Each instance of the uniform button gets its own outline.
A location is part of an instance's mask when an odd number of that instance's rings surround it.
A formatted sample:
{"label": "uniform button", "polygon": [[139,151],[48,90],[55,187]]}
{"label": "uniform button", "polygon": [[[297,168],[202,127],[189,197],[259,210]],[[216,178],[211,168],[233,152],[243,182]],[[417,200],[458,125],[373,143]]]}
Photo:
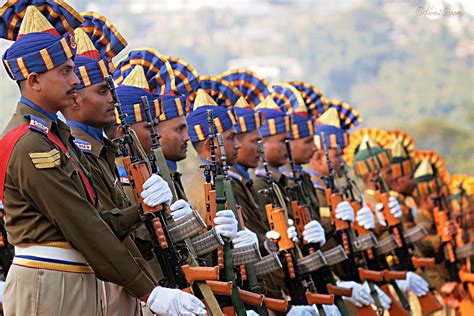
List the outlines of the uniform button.
{"label": "uniform button", "polygon": [[39,270],[39,272],[38,272],[41,277],[44,273],[44,271],[43,270]]}

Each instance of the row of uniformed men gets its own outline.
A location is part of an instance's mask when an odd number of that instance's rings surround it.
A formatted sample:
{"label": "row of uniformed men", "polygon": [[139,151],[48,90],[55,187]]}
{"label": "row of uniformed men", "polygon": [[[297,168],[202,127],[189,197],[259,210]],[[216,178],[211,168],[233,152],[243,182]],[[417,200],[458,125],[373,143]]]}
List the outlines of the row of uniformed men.
{"label": "row of uniformed men", "polygon": [[[405,203],[415,190],[414,174],[423,182],[444,172],[432,153],[419,153],[419,172],[414,173],[413,141],[401,132],[388,133],[378,130],[364,129],[349,136],[347,131],[361,122],[357,112],[345,103],[326,99],[309,83],[293,82],[273,86],[254,73],[242,69],[227,72],[216,78],[199,76],[193,68],[181,59],[163,55],[152,49],[134,49],[116,63],[113,72],[111,60],[126,46],[126,41],[106,18],[94,12],[77,13],[65,3],[20,1],[6,3],[2,8],[1,37],[16,41],[2,56],[7,72],[19,84],[21,99],[2,137],[1,176],[1,198],[5,204],[6,224],[10,242],[15,245],[14,265],[8,277],[5,292],[5,310],[7,315],[51,314],[99,314],[104,310],[97,297],[102,296],[107,314],[140,315],[142,300],[152,312],[173,314],[204,313],[204,305],[194,297],[178,290],[156,286],[157,272],[150,271],[144,259],[150,259],[148,237],[141,229],[130,235],[141,223],[139,210],[127,188],[128,180],[113,141],[124,135],[123,125],[118,124],[113,100],[104,78],[112,72],[122,108],[146,153],[150,153],[152,144],[140,98],[147,95],[153,115],[159,122],[160,141],[180,199],[171,205],[171,192],[162,178],[155,174],[145,183],[142,195],[145,204],[151,207],[164,203],[170,204],[171,215],[177,219],[192,212],[191,205],[205,216],[203,188],[204,177],[198,172],[182,185],[176,163],[186,157],[187,144],[190,139],[201,160],[207,163],[211,154],[206,110],[213,110],[216,132],[222,133],[227,161],[232,167],[233,188],[247,229],[237,232],[237,222],[232,211],[220,211],[214,219],[218,233],[231,239],[236,248],[258,243],[263,253],[269,251],[267,236],[269,229],[264,208],[266,203],[257,192],[268,187],[267,174],[261,163],[257,142],[262,138],[272,177],[284,193],[292,179],[285,142],[289,136],[294,160],[315,205],[319,206],[299,237],[293,225],[286,232],[295,241],[300,237],[306,242],[325,244],[334,231],[326,213],[323,177],[330,173],[320,137],[327,137],[329,157],[337,173],[342,173],[337,147],[345,149],[345,157],[370,190],[375,172],[372,158],[376,159],[385,181],[404,200],[390,199],[390,211],[394,216],[423,217],[425,223],[430,210],[413,214],[414,205]],[[355,214],[349,202],[342,202],[333,210],[337,219],[357,223],[367,229],[381,228],[385,223],[379,207],[368,191],[365,206]],[[367,285],[347,280],[336,282],[339,286],[353,288],[353,295],[346,299],[357,307],[374,303]],[[428,290],[428,283],[416,273],[410,272],[400,286],[422,297]],[[285,286],[278,277],[267,281],[267,295],[279,298],[289,296]],[[312,306],[292,306],[288,314],[301,315],[318,313]],[[391,298],[378,289],[384,308],[389,309]],[[420,184],[418,199],[427,203],[430,192],[424,193]],[[441,244],[432,233],[428,242],[434,249]],[[336,315],[340,312],[333,306],[323,306],[327,314]],[[56,112],[64,113],[67,125],[57,118]],[[102,293],[96,277],[107,282]],[[372,147],[369,153],[366,147],[368,142]]]}

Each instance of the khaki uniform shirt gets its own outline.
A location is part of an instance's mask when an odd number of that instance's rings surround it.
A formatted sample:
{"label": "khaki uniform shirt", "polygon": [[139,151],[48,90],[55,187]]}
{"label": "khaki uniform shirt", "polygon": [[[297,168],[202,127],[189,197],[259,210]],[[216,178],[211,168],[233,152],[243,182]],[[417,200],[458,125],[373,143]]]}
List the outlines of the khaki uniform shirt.
{"label": "khaki uniform shirt", "polygon": [[[20,138],[14,147],[8,163],[4,186],[4,203],[6,214],[6,223],[9,241],[13,244],[43,243],[57,241],[67,241],[75,248],[82,253],[100,279],[123,286],[137,297],[145,294],[155,285],[143,272],[128,250],[115,235],[111,227],[105,223],[100,214],[104,209],[100,204],[96,208],[88,200],[86,191],[76,168],[72,161],[42,132],[30,130]],[[84,172],[88,172],[86,159],[73,143],[69,127],[59,120],[55,123],[44,114],[24,104],[19,103],[3,134],[31,121],[25,115],[32,115],[45,121],[49,132],[57,136],[68,149],[69,154],[83,166]],[[30,157],[30,153],[48,153],[54,149],[60,152],[60,161],[52,167],[41,169],[36,166]],[[139,222],[139,217],[136,211],[133,219],[125,222]]]}

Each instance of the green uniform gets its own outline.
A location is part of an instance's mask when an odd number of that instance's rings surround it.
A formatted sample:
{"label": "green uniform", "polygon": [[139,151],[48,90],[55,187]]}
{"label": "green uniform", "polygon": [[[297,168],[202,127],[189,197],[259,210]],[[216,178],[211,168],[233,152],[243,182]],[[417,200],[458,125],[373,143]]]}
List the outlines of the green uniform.
{"label": "green uniform", "polygon": [[[86,159],[73,143],[69,127],[59,120],[55,123],[47,116],[25,104],[19,103],[13,116],[3,134],[31,121],[24,116],[33,115],[45,123],[40,131],[30,130],[20,138],[14,147],[8,163],[4,191],[4,202],[6,213],[6,224],[10,242],[15,245],[26,244],[44,244],[54,242],[67,242],[82,254],[100,279],[118,284],[124,287],[135,296],[142,296],[154,287],[154,283],[149,279],[117,236],[124,237],[132,225],[141,221],[135,206],[125,211],[114,209],[107,212],[99,202],[96,208],[89,202],[87,192],[72,159],[82,166],[84,173],[88,174]],[[38,153],[42,156],[49,155],[53,149],[60,153],[50,157],[55,163],[42,165],[30,158],[30,153]],[[45,135],[48,131],[57,137],[68,150],[68,156]]]}
{"label": "green uniform", "polygon": [[[135,208],[126,195],[119,179],[119,174],[115,164],[115,159],[117,152],[117,148],[112,142],[105,138],[99,141],[81,129],[80,128],[70,127],[75,139],[74,141],[83,152],[89,164],[91,173],[99,200],[105,208],[110,209],[115,208],[120,209]],[[107,315],[115,315],[119,313],[123,313],[129,315],[140,315],[141,305],[139,301],[132,297],[122,288],[116,285],[109,283],[105,283],[105,301],[107,305],[105,310]],[[129,250],[137,262],[148,275],[152,279],[151,273],[147,271],[147,263],[136,246],[131,236],[124,238],[124,244]],[[113,214],[119,216],[119,214]]]}

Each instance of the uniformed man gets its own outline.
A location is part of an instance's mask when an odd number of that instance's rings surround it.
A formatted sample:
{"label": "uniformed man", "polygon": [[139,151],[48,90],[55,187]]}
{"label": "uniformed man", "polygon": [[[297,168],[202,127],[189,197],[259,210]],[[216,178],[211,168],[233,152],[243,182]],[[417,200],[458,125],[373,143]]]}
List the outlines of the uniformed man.
{"label": "uniformed man", "polygon": [[412,157],[411,157],[415,149],[414,142],[410,136],[403,132],[394,130],[388,132],[392,138],[391,151],[392,181],[389,189],[391,190],[391,195],[397,198],[401,206],[403,223],[405,228],[410,228],[416,225],[415,220],[417,207],[415,201],[412,196],[416,186],[416,182],[413,176],[414,172],[414,163]]}
{"label": "uniformed man", "polygon": [[[50,3],[35,7],[26,1],[6,3],[1,9],[3,22],[0,33],[3,38],[17,41],[4,53],[3,60],[10,77],[18,82],[21,95],[16,111],[3,134],[0,176],[2,185],[0,193],[5,206],[7,229],[10,240],[16,247],[16,256],[6,283],[5,294],[5,313],[15,315],[45,314],[50,315],[98,315],[100,311],[100,291],[95,277],[124,286],[128,291],[145,302],[154,312],[166,312],[176,308],[193,312],[204,312],[204,307],[200,301],[193,297],[182,305],[179,298],[188,295],[178,291],[157,287],[142,270],[115,233],[113,225],[109,226],[103,221],[111,218],[102,217],[103,207],[97,200],[85,158],[73,143],[69,128],[57,118],[55,113],[73,105],[79,80],[73,71],[74,65],[73,60],[75,45],[70,34],[83,20],[81,16],[65,3]],[[153,197],[154,201],[166,202],[166,195],[155,193],[163,187],[148,184],[149,188],[146,193]],[[172,294],[168,304],[158,297],[164,292]],[[130,222],[140,222],[139,215],[136,211],[134,218],[130,218]]]}
{"label": "uniformed man", "polygon": [[[391,166],[391,153],[388,147],[391,143],[391,138],[389,134],[383,130],[372,128],[365,128],[351,134],[349,144],[344,150],[346,162],[350,162],[354,167],[355,174],[362,179],[365,187],[364,196],[365,201],[370,208],[375,212],[378,223],[378,232],[381,236],[387,225],[384,217],[382,213],[383,205],[376,197],[376,188],[374,183],[377,176],[377,169],[379,171],[387,191],[393,181],[393,174]],[[409,271],[405,280],[397,280],[397,283],[401,289],[412,292],[418,296],[423,296],[428,292],[429,288],[428,283],[416,273]],[[399,203],[395,197],[390,196],[388,206],[391,212],[395,218],[401,218],[402,214],[401,208]]]}
{"label": "uniformed man", "polygon": [[[307,171],[311,176],[312,181],[323,210],[328,206],[325,192],[326,188],[326,184],[323,178],[329,176],[329,169],[328,164],[330,163],[334,170],[336,176],[341,176],[342,174],[338,150],[346,147],[349,140],[349,136],[348,131],[359,124],[362,120],[356,110],[351,107],[346,103],[339,101],[330,99],[324,101],[327,108],[328,109],[315,119],[315,128],[314,139],[317,149],[310,162]],[[343,280],[336,283],[343,287],[349,287],[353,289],[352,296],[346,299],[359,308],[364,305],[375,304],[372,297],[367,283],[361,284],[349,280],[343,275],[344,271],[338,271]],[[357,213],[356,219],[357,223],[367,229],[371,229],[375,228],[374,216],[371,210],[367,206],[363,206]],[[379,298],[385,309],[390,308],[390,299],[377,287]],[[324,136],[328,152],[324,152],[322,136]],[[356,312],[350,304],[348,308]]]}
{"label": "uniformed man", "polygon": [[[120,182],[115,164],[117,149],[115,145],[104,136],[103,129],[115,122],[115,115],[112,97],[105,81],[110,66],[109,61],[125,47],[127,43],[108,19],[94,12],[84,12],[80,14],[85,18],[85,22],[75,30],[75,37],[77,45],[74,70],[80,81],[76,89],[77,98],[72,106],[65,109],[64,113],[73,134],[75,143],[84,154],[88,161],[99,201],[107,209],[117,208],[124,210],[129,208],[137,212],[136,204],[132,204],[124,192]],[[141,305],[139,300],[132,296],[123,288],[113,283],[105,282],[103,295],[105,315],[118,315],[123,312],[129,315],[140,315]],[[141,267],[145,267],[146,263],[131,238],[127,237],[123,241]],[[116,217],[126,216],[128,212],[123,211],[112,215]],[[108,43],[113,42],[115,45],[105,45],[105,38]],[[96,36],[100,32],[105,35]]]}
{"label": "uniformed man", "polygon": [[[288,153],[286,149],[285,140],[289,137],[290,125],[290,117],[276,104],[273,95],[267,96],[256,108],[257,113],[262,115],[264,119],[259,129],[267,158],[268,166],[271,176],[275,183],[279,188],[281,192],[286,192],[285,188],[288,186],[288,178],[278,169],[288,162]],[[259,165],[251,175],[256,192],[269,189],[266,171],[263,166]],[[325,243],[324,229],[318,222],[312,221],[314,223],[305,228],[304,234],[310,241],[315,242]],[[287,297],[289,294],[284,284],[284,277],[281,275],[272,276],[279,287],[279,289],[273,289],[273,295],[277,297],[282,295]],[[291,311],[296,315],[307,315],[313,311],[311,307],[307,306],[293,306]],[[337,307],[324,305],[324,308],[327,313],[337,313]],[[295,227],[290,225],[288,231],[288,235],[292,238],[296,238]],[[289,199],[285,196],[285,207],[289,210]]]}

